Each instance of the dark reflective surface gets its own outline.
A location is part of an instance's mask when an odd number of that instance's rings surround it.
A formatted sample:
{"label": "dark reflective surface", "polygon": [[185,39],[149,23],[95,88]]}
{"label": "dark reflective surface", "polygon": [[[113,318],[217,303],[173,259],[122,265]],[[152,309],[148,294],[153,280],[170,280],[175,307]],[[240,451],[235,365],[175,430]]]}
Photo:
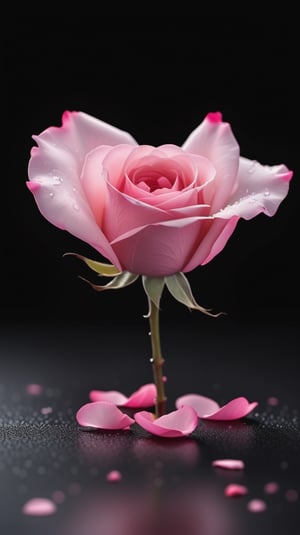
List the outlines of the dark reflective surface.
{"label": "dark reflective surface", "polygon": [[[88,400],[88,393],[91,388],[120,389],[129,394],[143,382],[151,380],[151,368],[146,358],[140,357],[142,347],[149,342],[145,333],[120,328],[118,340],[109,328],[102,330],[93,326],[61,326],[17,327],[18,336],[13,336],[13,325],[2,329],[1,338],[0,488],[1,492],[0,511],[1,533],[43,535],[172,535],[297,535],[300,528],[299,503],[299,437],[297,339],[296,325],[281,326],[281,330],[258,326],[249,328],[228,322],[203,329],[202,344],[207,358],[198,358],[198,334],[187,328],[179,335],[167,329],[164,338],[169,351],[167,387],[169,410],[173,410],[176,397],[190,390],[213,397],[221,404],[241,394],[259,402],[257,409],[245,420],[233,422],[201,422],[193,435],[184,439],[164,439],[152,437],[136,425],[129,432],[89,432],[78,428],[75,419],[76,410]],[[22,514],[22,506],[33,497],[49,498],[57,504],[57,512],[51,516],[37,517]],[[211,467],[215,458],[237,458],[245,461],[244,471],[232,471]],[[224,495],[224,488],[231,483],[247,485],[248,495],[230,499]],[[244,335],[259,342],[248,365],[239,357],[244,350]],[[266,504],[266,511],[259,513],[248,512],[247,505],[251,499],[263,499]],[[173,348],[180,339],[182,344],[188,339],[189,347],[183,364],[180,351]],[[118,469],[123,476],[120,482],[108,482],[106,478],[108,471]],[[270,482],[278,483],[278,492],[268,495],[263,488]],[[41,392],[28,393],[28,384],[41,384]],[[281,349],[289,341],[290,347],[284,359],[280,359]],[[269,396],[276,397],[277,405],[269,405]],[[98,347],[100,337],[102,349]]]}

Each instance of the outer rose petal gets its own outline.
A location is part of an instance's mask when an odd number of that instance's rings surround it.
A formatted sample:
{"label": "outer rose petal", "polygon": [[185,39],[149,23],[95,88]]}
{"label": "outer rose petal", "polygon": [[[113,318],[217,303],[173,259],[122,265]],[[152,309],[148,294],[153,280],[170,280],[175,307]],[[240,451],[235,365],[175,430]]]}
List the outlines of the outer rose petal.
{"label": "outer rose petal", "polygon": [[122,235],[112,243],[113,248],[117,256],[121,259],[125,269],[131,272],[144,275],[157,277],[170,275],[182,271],[186,271],[185,267],[190,257],[192,249],[196,241],[202,226],[208,219],[204,217],[187,217],[187,218],[146,225],[142,229],[137,229],[133,232]]}
{"label": "outer rose petal", "polygon": [[[108,241],[98,226],[83,193],[80,182],[81,167],[86,154],[99,145],[106,144],[114,145],[121,143],[137,144],[129,134],[107,124],[81,112],[66,112],[63,117],[63,124],[61,128],[55,127],[49,128],[34,138],[40,147],[34,149],[29,164],[29,177],[32,182],[30,187],[42,215],[55,226],[67,231],[91,245],[121,270],[121,266]],[[41,187],[31,186],[38,183]]]}
{"label": "outer rose petal", "polygon": [[135,420],[142,428],[155,435],[168,438],[182,437],[190,434],[196,429],[198,422],[198,418],[196,412],[190,407],[186,406],[154,420],[154,414],[145,411],[139,412],[134,415]]}
{"label": "outer rose petal", "polygon": [[221,408],[218,403],[211,399],[197,394],[189,394],[180,397],[176,401],[176,407],[190,406],[195,410],[199,418],[210,420],[233,420],[242,418],[251,412],[259,403],[255,402],[249,403],[245,397],[239,397],[232,400],[223,406]]}
{"label": "outer rose petal", "polygon": [[81,426],[99,429],[109,430],[125,429],[129,426],[134,423],[134,420],[125,414],[124,414],[112,403],[100,401],[84,404],[77,412],[76,417],[77,421]]}
{"label": "outer rose petal", "polygon": [[226,204],[215,216],[219,218],[227,219],[236,216],[249,220],[262,212],[269,216],[273,216],[276,212],[280,204],[287,194],[289,189],[289,182],[294,174],[284,165],[264,166],[255,161],[252,161],[245,158],[240,158],[240,162],[238,176],[238,188],[229,198]]}
{"label": "outer rose petal", "polygon": [[216,180],[204,191],[204,202],[212,204],[212,213],[220,209],[224,204],[234,189],[236,180],[239,162],[239,146],[232,132],[229,124],[222,121],[222,114],[208,114],[204,120],[189,136],[182,146],[185,151],[207,157],[212,163],[216,169]]}
{"label": "outer rose petal", "polygon": [[144,408],[153,406],[155,403],[156,392],[156,388],[153,383],[149,383],[142,386],[136,391],[131,394],[130,397],[126,397],[125,395],[120,392],[116,391],[104,391],[94,390],[90,392],[89,396],[91,401],[108,401],[120,406],[131,408]]}

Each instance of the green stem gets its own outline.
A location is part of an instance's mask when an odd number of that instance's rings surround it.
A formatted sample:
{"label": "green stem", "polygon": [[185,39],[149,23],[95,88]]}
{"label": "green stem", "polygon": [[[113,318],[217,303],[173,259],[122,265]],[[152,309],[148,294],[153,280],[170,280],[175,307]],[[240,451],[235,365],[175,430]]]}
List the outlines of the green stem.
{"label": "green stem", "polygon": [[166,411],[166,403],[167,399],[165,393],[163,375],[163,365],[165,361],[162,356],[161,349],[160,339],[159,320],[159,309],[152,300],[149,302],[150,308],[149,320],[150,326],[150,330],[152,350],[152,359],[151,359],[153,370],[154,381],[156,386],[157,392],[155,412],[157,417],[164,415]]}

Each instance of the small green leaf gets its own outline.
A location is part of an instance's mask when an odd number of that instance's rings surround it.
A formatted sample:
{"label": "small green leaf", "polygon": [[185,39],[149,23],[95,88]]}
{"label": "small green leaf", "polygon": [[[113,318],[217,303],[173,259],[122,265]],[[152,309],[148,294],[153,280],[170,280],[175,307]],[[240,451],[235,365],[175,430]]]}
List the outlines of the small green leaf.
{"label": "small green leaf", "polygon": [[109,282],[105,285],[97,285],[92,283],[88,280],[82,277],[78,277],[80,278],[89,284],[93,289],[97,291],[112,290],[120,289],[125,287],[128,286],[136,281],[139,276],[140,275],[133,274],[126,271],[124,271],[115,277]]}
{"label": "small green leaf", "polygon": [[66,253],[62,256],[74,256],[79,259],[83,261],[87,264],[89,268],[96,272],[99,275],[106,277],[113,277],[121,273],[113,264],[108,264],[92,260],[85,257],[79,254],[75,253]]}
{"label": "small green leaf", "polygon": [[178,301],[186,306],[190,309],[198,310],[203,313],[212,317],[217,317],[224,313],[212,314],[209,309],[206,309],[198,304],[193,296],[191,288],[187,278],[182,272],[180,272],[173,275],[165,277],[165,282],[168,289],[173,297]]}

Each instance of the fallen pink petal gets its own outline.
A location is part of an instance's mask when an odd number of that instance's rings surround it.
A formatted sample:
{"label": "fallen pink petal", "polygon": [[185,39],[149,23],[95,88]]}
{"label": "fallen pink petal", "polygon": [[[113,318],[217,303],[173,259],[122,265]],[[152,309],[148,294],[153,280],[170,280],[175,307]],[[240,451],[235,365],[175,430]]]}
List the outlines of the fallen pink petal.
{"label": "fallen pink petal", "polygon": [[298,491],[295,489],[288,489],[285,494],[285,497],[288,502],[297,502],[299,497]]}
{"label": "fallen pink petal", "polygon": [[248,494],[248,489],[246,486],[238,484],[230,484],[226,486],[224,490],[224,493],[226,497],[239,497]]}
{"label": "fallen pink petal", "polygon": [[29,395],[36,396],[41,395],[43,391],[43,389],[42,385],[35,383],[31,383],[26,385],[26,391]]}
{"label": "fallen pink petal", "polygon": [[212,462],[212,466],[225,469],[232,470],[243,470],[245,467],[245,462],[239,459],[217,459]]}
{"label": "fallen pink petal", "polygon": [[186,436],[192,433],[196,429],[198,422],[198,418],[196,412],[190,407],[186,406],[155,419],[155,417],[152,413],[145,411],[138,412],[134,416],[136,422],[144,429],[154,435],[169,438],[173,438]]}
{"label": "fallen pink petal", "polygon": [[267,505],[265,501],[261,499],[253,499],[248,502],[247,507],[248,511],[255,513],[263,512],[267,509]]}
{"label": "fallen pink petal", "polygon": [[279,490],[279,484],[276,482],[269,482],[264,485],[264,492],[267,494],[274,494],[278,492]]}
{"label": "fallen pink petal", "polygon": [[46,415],[51,414],[53,411],[52,407],[42,407],[40,411],[42,413],[40,414]]}
{"label": "fallen pink petal", "polygon": [[77,422],[84,427],[107,430],[115,430],[128,429],[130,425],[134,423],[134,420],[127,415],[123,413],[112,403],[105,401],[98,401],[85,404],[78,411],[76,415]]}
{"label": "fallen pink petal", "polygon": [[116,470],[113,470],[109,472],[108,473],[106,476],[107,481],[112,482],[117,482],[121,480],[122,479],[122,475],[120,471]]}
{"label": "fallen pink petal", "polygon": [[107,401],[119,406],[130,408],[144,408],[151,407],[155,405],[156,392],[156,388],[153,382],[142,386],[128,397],[122,393],[118,391],[113,390],[109,391],[95,390],[90,391],[89,396],[90,400],[94,402],[99,401]]}
{"label": "fallen pink petal", "polygon": [[197,413],[198,417],[202,419],[221,421],[225,421],[236,420],[244,417],[254,410],[254,409],[259,403],[255,401],[250,403],[245,397],[239,397],[235,398],[223,406],[221,408],[218,403],[210,398],[196,394],[188,394],[178,398],[176,401],[176,407],[189,406],[193,408]]}
{"label": "fallen pink petal", "polygon": [[33,498],[26,502],[23,506],[22,511],[25,515],[36,516],[46,516],[54,514],[56,512],[57,508],[56,504],[52,501],[48,499],[44,498],[40,498],[36,497],[38,498]]}

